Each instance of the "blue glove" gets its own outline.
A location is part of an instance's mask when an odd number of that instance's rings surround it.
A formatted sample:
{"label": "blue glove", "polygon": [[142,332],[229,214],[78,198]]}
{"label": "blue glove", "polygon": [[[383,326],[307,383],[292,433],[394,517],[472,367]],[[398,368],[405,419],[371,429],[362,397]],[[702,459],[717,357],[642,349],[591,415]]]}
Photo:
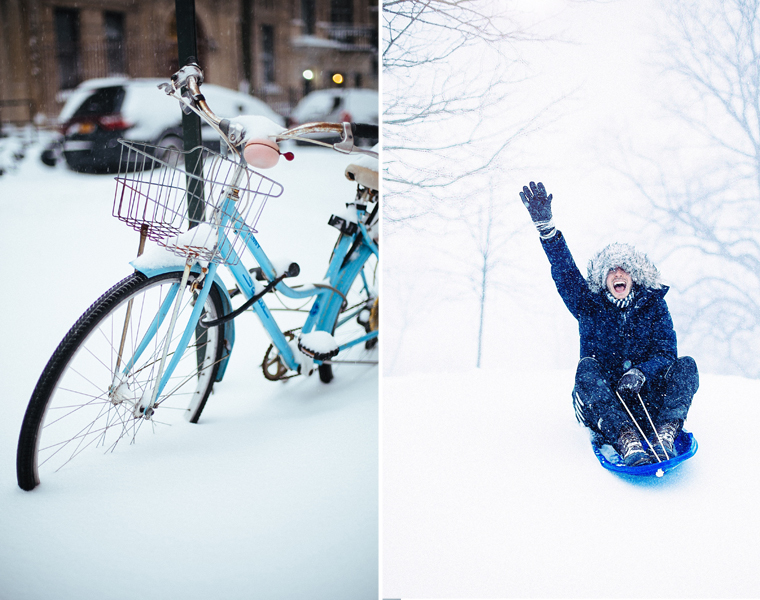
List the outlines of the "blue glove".
{"label": "blue glove", "polygon": [[547,239],[553,237],[556,232],[552,216],[551,207],[552,195],[547,193],[543,183],[539,182],[538,184],[531,182],[530,187],[524,186],[520,196],[523,203],[527,209],[534,224],[538,230],[542,239]]}
{"label": "blue glove", "polygon": [[617,391],[622,394],[627,394],[634,395],[639,393],[643,386],[646,380],[646,378],[642,372],[636,368],[632,368],[623,375],[620,379],[617,386]]}

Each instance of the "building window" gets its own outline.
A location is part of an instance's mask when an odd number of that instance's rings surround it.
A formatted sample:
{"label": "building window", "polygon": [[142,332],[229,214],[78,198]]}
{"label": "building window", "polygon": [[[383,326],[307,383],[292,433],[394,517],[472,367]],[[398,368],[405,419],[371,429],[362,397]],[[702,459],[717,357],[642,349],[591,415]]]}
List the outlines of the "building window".
{"label": "building window", "polygon": [[303,27],[303,33],[307,35],[315,35],[316,15],[315,0],[301,0],[301,8]]}
{"label": "building window", "polygon": [[56,49],[58,69],[59,88],[64,90],[76,87],[81,80],[81,62],[79,44],[80,32],[79,13],[78,9],[55,8],[54,15],[56,38]]}
{"label": "building window", "polygon": [[275,52],[274,27],[270,25],[262,25],[261,28],[263,72],[265,83],[274,83],[276,79],[275,76]]}
{"label": "building window", "polygon": [[127,74],[126,63],[125,33],[124,14],[119,12],[104,12],[106,47],[108,75],[123,74]]}
{"label": "building window", "polygon": [[[164,65],[161,70],[172,74],[180,69],[178,55],[178,39],[176,15],[171,13],[171,17],[168,23],[167,34],[165,39],[165,43],[161,44],[163,48],[163,59]],[[196,61],[205,72],[208,69],[207,64],[207,57],[210,49],[210,45],[200,18],[196,18],[196,37],[197,49]]]}
{"label": "building window", "polygon": [[349,24],[353,24],[353,0],[331,0],[331,23]]}

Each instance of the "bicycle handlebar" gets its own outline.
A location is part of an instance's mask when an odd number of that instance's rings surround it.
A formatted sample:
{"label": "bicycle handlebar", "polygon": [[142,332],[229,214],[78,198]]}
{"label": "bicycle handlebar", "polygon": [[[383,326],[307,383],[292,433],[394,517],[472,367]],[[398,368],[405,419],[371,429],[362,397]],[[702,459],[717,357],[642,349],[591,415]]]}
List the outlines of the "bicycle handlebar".
{"label": "bicycle handlebar", "polygon": [[377,125],[357,123],[342,123],[315,122],[313,123],[307,123],[290,129],[277,135],[278,138],[287,139],[292,139],[304,135],[315,133],[336,133],[343,134],[346,128],[346,124],[350,125],[350,128],[352,136],[366,139],[377,139],[379,136],[379,128]]}
{"label": "bicycle handlebar", "polygon": [[[354,136],[372,139],[377,139],[378,133],[378,126],[374,125],[351,123],[347,122],[337,123],[316,122],[304,124],[276,134],[276,140],[297,139],[319,145],[328,146],[339,152],[348,154],[353,153],[367,154],[377,159],[378,153],[372,150],[368,150],[354,146]],[[329,144],[302,136],[316,133],[339,133],[342,141],[334,144]]]}
{"label": "bicycle handlebar", "polygon": [[378,125],[357,123],[351,123],[352,131],[355,137],[367,139],[379,139],[379,129]]}
{"label": "bicycle handlebar", "polygon": [[[223,137],[232,150],[238,153],[236,149],[247,137],[243,126],[228,119],[219,117],[212,111],[200,89],[203,79],[203,72],[197,64],[192,63],[183,67],[171,77],[171,83],[164,83],[157,86],[166,93],[180,100],[183,110],[190,110],[202,117]],[[276,135],[276,141],[291,139],[299,139],[316,144],[329,146],[342,153],[359,153],[377,157],[377,152],[356,147],[354,143],[354,137],[369,139],[379,139],[379,129],[377,125],[354,123],[333,123],[319,122],[305,124],[283,131]],[[300,137],[314,133],[339,133],[342,141],[334,144],[328,144],[307,138]]]}

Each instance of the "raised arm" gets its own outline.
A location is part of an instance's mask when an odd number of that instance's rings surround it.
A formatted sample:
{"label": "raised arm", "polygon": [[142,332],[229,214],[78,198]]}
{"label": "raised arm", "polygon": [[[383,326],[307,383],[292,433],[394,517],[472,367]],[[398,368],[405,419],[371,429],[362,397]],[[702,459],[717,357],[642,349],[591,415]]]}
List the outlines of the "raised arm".
{"label": "raised arm", "polygon": [[570,312],[577,318],[592,308],[592,295],[584,278],[580,272],[564,239],[563,235],[555,227],[551,210],[552,195],[547,193],[543,183],[530,182],[530,187],[525,186],[520,193],[520,197],[540,235],[542,246],[551,264],[551,274],[559,293]]}

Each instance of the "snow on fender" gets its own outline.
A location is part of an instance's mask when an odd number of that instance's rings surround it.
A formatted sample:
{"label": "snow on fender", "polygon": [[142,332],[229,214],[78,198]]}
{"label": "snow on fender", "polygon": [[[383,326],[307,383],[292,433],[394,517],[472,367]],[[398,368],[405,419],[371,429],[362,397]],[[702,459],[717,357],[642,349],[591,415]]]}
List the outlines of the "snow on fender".
{"label": "snow on fender", "polygon": [[[281,153],[278,145],[273,138],[286,129],[264,116],[241,116],[230,120],[240,125],[245,129],[245,136],[243,140],[244,149],[243,154],[244,158],[249,165],[255,168],[266,169],[274,167],[278,163]],[[286,160],[292,160],[292,153],[285,153]]]}

